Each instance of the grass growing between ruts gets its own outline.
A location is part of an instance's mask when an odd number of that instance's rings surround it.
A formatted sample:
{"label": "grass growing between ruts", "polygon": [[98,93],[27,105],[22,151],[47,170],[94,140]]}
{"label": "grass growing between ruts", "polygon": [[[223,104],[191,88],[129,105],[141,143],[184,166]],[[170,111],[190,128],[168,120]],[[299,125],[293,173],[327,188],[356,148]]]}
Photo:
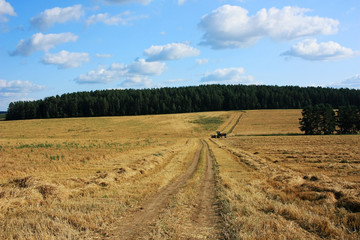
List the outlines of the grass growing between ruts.
{"label": "grass growing between ruts", "polygon": [[[185,186],[171,196],[170,203],[156,218],[150,229],[149,239],[194,238],[218,239],[218,230],[222,239],[359,239],[360,220],[359,153],[360,136],[305,136],[295,133],[298,110],[219,112],[111,118],[33,120],[24,121],[0,122],[2,133],[0,137],[0,239],[105,239],[122,223],[121,219],[138,210],[144,200],[156,194],[184,173],[200,146],[200,138],[207,138],[213,158],[219,164],[215,167],[217,204],[221,219],[219,229],[212,229],[198,225],[197,217],[203,208],[200,203],[205,169],[204,150],[197,168]],[[227,139],[208,139],[217,129],[227,133],[230,129],[234,129]],[[284,117],[269,118],[263,116],[274,116],[279,112]]]}
{"label": "grass growing between ruts", "polygon": [[[138,207],[142,200],[153,194],[159,189],[167,184],[184,170],[188,161],[187,154],[193,147],[193,138],[203,135],[198,124],[188,123],[198,118],[198,114],[189,114],[164,115],[152,116],[87,118],[36,120],[1,122],[0,151],[0,228],[0,239],[83,239],[104,238],[114,228],[119,217]],[[229,113],[211,113],[215,118]]]}

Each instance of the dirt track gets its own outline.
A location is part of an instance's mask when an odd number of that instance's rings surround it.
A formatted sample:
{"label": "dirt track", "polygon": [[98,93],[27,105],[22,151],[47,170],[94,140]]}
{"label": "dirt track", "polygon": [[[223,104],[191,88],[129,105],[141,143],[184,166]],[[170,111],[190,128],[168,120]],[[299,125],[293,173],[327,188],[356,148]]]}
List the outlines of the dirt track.
{"label": "dirt track", "polygon": [[197,211],[193,213],[194,219],[194,224],[200,226],[198,227],[214,226],[218,220],[218,218],[215,205],[214,206],[215,192],[215,181],[213,168],[213,164],[214,160],[210,154],[209,145],[204,140],[203,144],[205,148],[206,152],[206,166],[204,175],[201,181],[198,197],[196,200],[197,204]]}
{"label": "dirt track", "polygon": [[166,186],[149,198],[143,201],[140,208],[128,213],[128,214],[119,220],[119,228],[111,233],[109,239],[142,239],[147,238],[151,228],[154,224],[159,216],[169,205],[172,199],[181,189],[185,187],[189,179],[191,179],[196,171],[199,167],[199,163],[201,159],[202,150],[206,160],[206,166],[202,177],[200,180],[197,196],[195,200],[196,204],[196,210],[192,215],[190,220],[195,228],[203,229],[208,227],[213,228],[217,225],[218,217],[214,203],[215,199],[215,187],[213,167],[213,160],[209,152],[209,145],[203,140],[199,140],[201,143],[200,148],[196,150],[189,166],[184,173],[172,181]]}
{"label": "dirt track", "polygon": [[[23,121],[21,128],[11,122],[2,124],[7,130],[0,142],[1,167],[0,173],[0,239],[240,239],[359,239],[360,202],[359,171],[360,167],[359,136],[300,136],[289,134],[298,131],[297,116],[301,110],[285,110],[263,111],[257,110],[244,112],[180,114],[168,116],[149,116],[98,118],[45,121],[41,120]],[[210,120],[216,118],[227,119],[216,129],[228,134],[228,138],[201,140],[214,133],[196,122],[200,119]]]}

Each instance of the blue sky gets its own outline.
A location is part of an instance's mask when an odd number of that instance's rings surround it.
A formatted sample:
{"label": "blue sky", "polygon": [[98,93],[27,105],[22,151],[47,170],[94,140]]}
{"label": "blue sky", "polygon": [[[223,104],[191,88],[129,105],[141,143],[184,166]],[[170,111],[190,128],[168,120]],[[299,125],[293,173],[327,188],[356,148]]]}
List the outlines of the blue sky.
{"label": "blue sky", "polygon": [[216,83],[225,84],[244,84],[287,85],[360,88],[360,0],[286,0],[102,0],[75,1],[69,0],[35,0],[31,1],[15,0],[0,0],[0,110],[6,110],[10,101],[35,100],[50,96],[73,92],[106,89],[173,87]]}

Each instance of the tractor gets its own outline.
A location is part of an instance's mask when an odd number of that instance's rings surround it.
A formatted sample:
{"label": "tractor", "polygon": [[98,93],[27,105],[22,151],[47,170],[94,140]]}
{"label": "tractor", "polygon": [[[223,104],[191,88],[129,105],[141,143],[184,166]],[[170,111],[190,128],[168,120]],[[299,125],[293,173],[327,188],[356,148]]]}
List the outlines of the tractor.
{"label": "tractor", "polygon": [[222,133],[219,131],[218,130],[216,135],[211,135],[211,138],[220,138],[225,137],[226,139],[227,134],[226,133]]}

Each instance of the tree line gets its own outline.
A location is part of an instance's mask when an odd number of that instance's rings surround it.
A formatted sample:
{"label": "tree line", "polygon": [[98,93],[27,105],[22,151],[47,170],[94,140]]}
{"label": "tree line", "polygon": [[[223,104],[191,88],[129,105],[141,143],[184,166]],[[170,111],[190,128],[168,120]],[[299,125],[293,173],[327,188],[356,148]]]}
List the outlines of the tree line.
{"label": "tree line", "polygon": [[300,130],[304,132],[307,135],[324,135],[333,134],[335,131],[339,134],[357,134],[360,130],[360,108],[356,106],[342,106],[337,110],[335,112],[331,105],[327,104],[317,104],[317,105],[305,107],[302,111],[302,118],[299,119],[300,123]]}
{"label": "tree line", "polygon": [[193,86],[183,87],[147,89],[137,90],[133,89],[115,90],[104,90],[85,92],[68,93],[60,96],[59,95],[35,101],[23,101],[13,102],[9,104],[6,120],[49,118],[86,117],[103,116],[113,116],[159,114],[211,111],[228,110],[271,109],[301,109],[309,105],[314,105],[322,103],[330,104],[334,109],[340,106],[351,105],[360,106],[360,91],[353,89],[340,89],[313,87],[283,86],[285,87],[274,86],[254,85],[249,86],[243,85],[203,85],[199,86]]}

